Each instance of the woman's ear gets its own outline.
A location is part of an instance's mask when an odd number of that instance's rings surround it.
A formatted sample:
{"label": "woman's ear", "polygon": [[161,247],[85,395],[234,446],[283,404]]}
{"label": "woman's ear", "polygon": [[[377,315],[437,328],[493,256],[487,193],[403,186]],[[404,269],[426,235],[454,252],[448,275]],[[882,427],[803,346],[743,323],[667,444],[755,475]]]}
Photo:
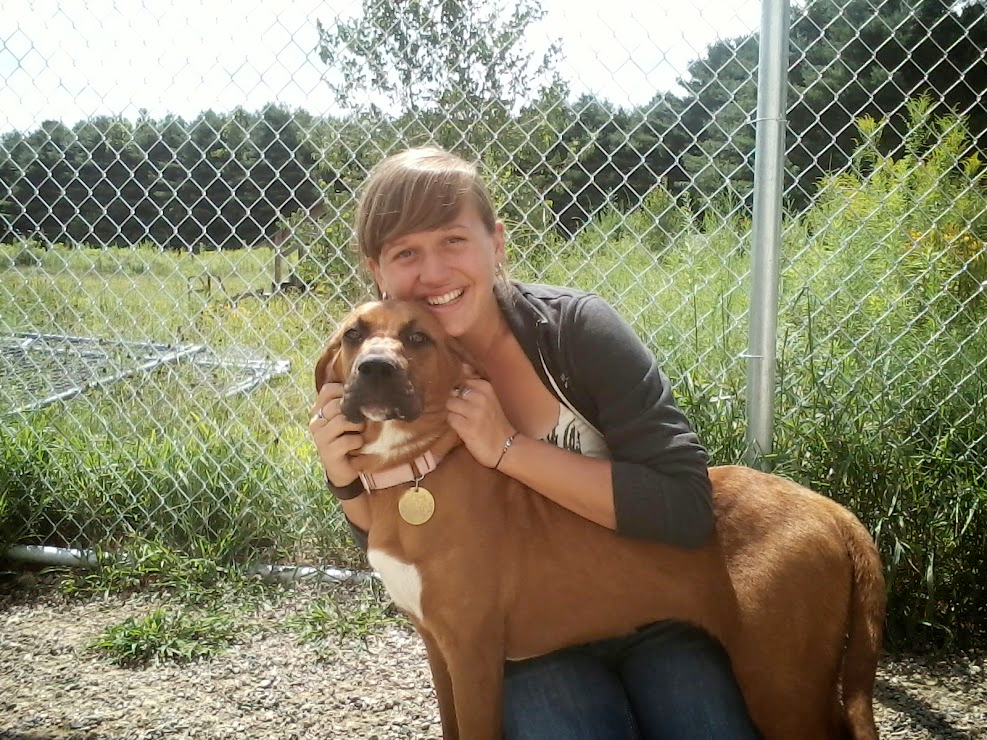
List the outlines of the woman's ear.
{"label": "woman's ear", "polygon": [[496,265],[503,264],[506,260],[506,239],[505,228],[503,222],[498,220],[495,224],[492,236],[494,243],[494,260]]}

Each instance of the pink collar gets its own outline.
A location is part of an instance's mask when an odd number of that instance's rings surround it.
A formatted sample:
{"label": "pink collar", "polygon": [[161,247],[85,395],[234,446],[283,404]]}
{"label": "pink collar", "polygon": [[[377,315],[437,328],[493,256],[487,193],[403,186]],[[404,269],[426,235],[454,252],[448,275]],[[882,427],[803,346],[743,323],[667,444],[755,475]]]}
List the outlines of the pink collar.
{"label": "pink collar", "polygon": [[403,464],[375,473],[360,473],[360,479],[368,492],[375,490],[384,489],[406,482],[418,482],[427,474],[435,470],[442,458],[436,458],[430,450],[408,463]]}

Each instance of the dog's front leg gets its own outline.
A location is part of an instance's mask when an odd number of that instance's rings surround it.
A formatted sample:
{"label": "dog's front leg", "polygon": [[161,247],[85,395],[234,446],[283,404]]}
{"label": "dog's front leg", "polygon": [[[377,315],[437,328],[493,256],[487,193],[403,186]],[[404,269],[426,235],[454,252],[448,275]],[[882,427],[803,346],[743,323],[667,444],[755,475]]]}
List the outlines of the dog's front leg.
{"label": "dog's front leg", "polygon": [[439,643],[450,677],[455,707],[455,714],[458,727],[458,737],[462,740],[502,740],[503,673],[505,657],[503,622],[501,621],[477,625],[472,629],[464,630],[461,623],[455,632],[446,634]]}
{"label": "dog's front leg", "polygon": [[430,669],[438,702],[443,736],[444,740],[459,740],[460,736],[458,729],[452,682],[447,664],[440,648],[433,635],[420,625],[416,625],[425,645]]}

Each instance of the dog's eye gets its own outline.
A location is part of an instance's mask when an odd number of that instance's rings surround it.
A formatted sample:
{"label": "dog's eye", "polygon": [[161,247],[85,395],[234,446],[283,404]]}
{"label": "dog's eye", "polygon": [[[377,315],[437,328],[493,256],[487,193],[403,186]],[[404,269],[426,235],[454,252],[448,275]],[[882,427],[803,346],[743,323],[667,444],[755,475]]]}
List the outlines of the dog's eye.
{"label": "dog's eye", "polygon": [[412,345],[420,346],[428,343],[430,340],[429,336],[425,333],[421,331],[413,331],[408,336],[408,342]]}
{"label": "dog's eye", "polygon": [[350,343],[356,343],[360,342],[362,338],[362,334],[359,329],[355,328],[351,328],[343,334],[343,338],[345,342]]}

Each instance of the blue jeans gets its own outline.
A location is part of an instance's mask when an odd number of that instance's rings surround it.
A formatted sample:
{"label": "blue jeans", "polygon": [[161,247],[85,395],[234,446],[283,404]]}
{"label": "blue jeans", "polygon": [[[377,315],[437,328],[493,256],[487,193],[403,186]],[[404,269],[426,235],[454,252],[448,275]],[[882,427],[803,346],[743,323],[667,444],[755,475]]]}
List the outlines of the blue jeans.
{"label": "blue jeans", "polygon": [[667,621],[648,626],[630,636],[571,648],[533,659],[508,663],[505,668],[504,719],[504,740],[677,740],[761,738],[748,714],[728,658],[721,646],[697,628],[678,622]]}

